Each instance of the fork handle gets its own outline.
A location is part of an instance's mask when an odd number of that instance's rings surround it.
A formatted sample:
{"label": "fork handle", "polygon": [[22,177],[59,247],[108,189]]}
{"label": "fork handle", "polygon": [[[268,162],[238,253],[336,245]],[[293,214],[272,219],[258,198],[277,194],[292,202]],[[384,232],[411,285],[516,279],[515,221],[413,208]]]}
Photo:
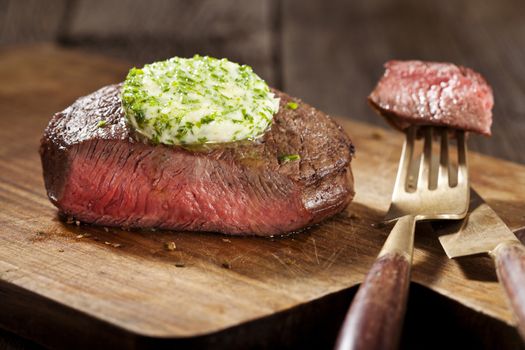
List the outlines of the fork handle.
{"label": "fork handle", "polygon": [[338,337],[335,349],[394,349],[398,347],[406,306],[410,277],[411,264],[413,249],[415,217],[406,215],[398,220],[388,237],[378,257],[360,287],[348,312]]}
{"label": "fork handle", "polygon": [[523,340],[525,341],[525,247],[518,241],[501,242],[495,249],[489,253],[494,258],[498,277],[505,290],[516,320],[518,329]]}

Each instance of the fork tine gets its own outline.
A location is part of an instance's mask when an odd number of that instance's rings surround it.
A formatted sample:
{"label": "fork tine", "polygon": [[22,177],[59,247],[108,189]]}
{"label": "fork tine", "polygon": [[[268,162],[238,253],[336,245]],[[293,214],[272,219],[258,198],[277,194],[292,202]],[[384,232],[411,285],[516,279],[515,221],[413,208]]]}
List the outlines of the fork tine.
{"label": "fork tine", "polygon": [[[430,220],[443,219],[457,219],[464,218],[468,210],[469,198],[469,183],[467,167],[467,147],[464,133],[458,133],[454,138],[457,143],[458,165],[457,170],[455,164],[450,164],[457,158],[452,159],[450,142],[452,129],[432,127],[433,130],[421,129],[425,139],[421,157],[415,155],[415,143],[416,133],[419,129],[412,127],[406,130],[406,138],[400,161],[391,203],[383,222],[389,222],[408,215],[413,215],[420,219]],[[440,135],[441,146],[439,157],[432,154],[432,133]],[[410,178],[419,176],[415,187],[414,181]]]}
{"label": "fork tine", "polygon": [[441,133],[440,159],[439,169],[438,186],[450,185],[449,176],[449,170],[450,165],[449,163],[448,140],[448,135],[449,131],[445,128],[441,128]]}
{"label": "fork tine", "polygon": [[428,189],[429,185],[432,159],[432,127],[425,127],[423,131],[424,131],[424,148],[420,163],[418,179],[418,183],[417,186],[418,190],[423,190]]}
{"label": "fork tine", "polygon": [[416,130],[417,130],[415,126],[411,126],[406,132],[406,136],[402,151],[395,183],[393,196],[395,196],[397,191],[403,190],[408,192],[408,181],[407,177],[409,168],[413,157],[415,140],[416,136]]}
{"label": "fork tine", "polygon": [[457,135],[458,159],[458,185],[464,185],[468,180],[468,175],[467,156],[465,132],[463,131],[457,131],[456,135]]}
{"label": "fork tine", "polygon": [[397,173],[394,187],[393,192],[393,197],[399,194],[400,191],[407,191],[408,181],[407,182],[408,171],[413,155],[416,132],[416,128],[412,126],[405,131],[405,140],[403,145]]}

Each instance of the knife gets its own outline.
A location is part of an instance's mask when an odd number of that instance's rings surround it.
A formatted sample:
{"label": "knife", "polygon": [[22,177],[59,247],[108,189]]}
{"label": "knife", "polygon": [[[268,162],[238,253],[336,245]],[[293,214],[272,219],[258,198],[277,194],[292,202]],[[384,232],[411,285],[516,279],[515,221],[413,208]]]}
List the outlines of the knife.
{"label": "knife", "polygon": [[453,258],[483,253],[488,253],[494,260],[498,278],[505,291],[514,314],[519,332],[525,342],[525,247],[505,224],[499,216],[484,201],[475,191],[471,189],[469,213],[465,219],[451,224],[435,227],[442,245],[448,257]]}

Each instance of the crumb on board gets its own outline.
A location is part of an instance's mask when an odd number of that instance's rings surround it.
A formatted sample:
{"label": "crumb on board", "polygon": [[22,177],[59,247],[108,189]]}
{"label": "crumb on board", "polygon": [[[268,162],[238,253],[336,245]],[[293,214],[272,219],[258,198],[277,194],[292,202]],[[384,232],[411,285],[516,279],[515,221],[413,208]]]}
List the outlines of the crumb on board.
{"label": "crumb on board", "polygon": [[64,249],[58,249],[58,252],[62,253],[63,251],[64,253]]}
{"label": "crumb on board", "polygon": [[372,139],[376,140],[380,140],[383,139],[383,133],[382,133],[379,131],[373,131],[371,135]]}
{"label": "crumb on board", "polygon": [[80,221],[78,220],[76,220],[75,223],[76,226],[80,226]]}
{"label": "crumb on board", "polygon": [[231,269],[231,265],[230,262],[226,261],[222,262],[221,266],[226,269]]}
{"label": "crumb on board", "polygon": [[226,238],[223,238],[222,241],[226,243],[231,243],[231,240]]}
{"label": "crumb on board", "polygon": [[173,251],[177,249],[175,242],[171,241],[170,242],[166,242],[164,243],[164,247],[169,251]]}
{"label": "crumb on board", "polygon": [[294,260],[290,258],[287,257],[283,259],[284,263],[287,265],[293,265],[295,264],[295,260]]}
{"label": "crumb on board", "polygon": [[105,245],[109,245],[115,248],[119,248],[122,247],[122,244],[118,243],[108,242],[110,241],[105,241],[104,243]]}
{"label": "crumb on board", "polygon": [[103,227],[103,228],[105,232],[109,232],[109,229],[107,227]]}
{"label": "crumb on board", "polygon": [[78,239],[84,238],[84,234],[80,234],[75,237]]}

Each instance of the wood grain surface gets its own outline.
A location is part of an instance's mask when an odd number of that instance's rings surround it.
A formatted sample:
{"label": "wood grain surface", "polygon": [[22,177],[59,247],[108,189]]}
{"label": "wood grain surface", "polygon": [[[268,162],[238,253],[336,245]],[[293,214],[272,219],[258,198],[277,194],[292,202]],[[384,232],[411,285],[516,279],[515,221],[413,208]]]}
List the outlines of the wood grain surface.
{"label": "wood grain surface", "polygon": [[[229,328],[310,302],[360,283],[383,243],[390,228],[372,226],[381,219],[388,207],[403,136],[367,125],[345,120],[342,124],[357,145],[357,156],[353,163],[357,193],[355,200],[345,212],[305,232],[287,237],[270,239],[229,237],[220,235],[176,232],[128,232],[59,221],[56,210],[46,198],[37,149],[42,132],[52,114],[101,86],[122,80],[130,65],[126,63],[44,45],[0,51],[0,76],[9,83],[0,86],[0,242],[0,307],[10,312],[0,314],[0,326],[38,340],[48,346],[57,345],[45,333],[62,326],[65,344],[100,341],[117,342],[122,346],[136,344],[130,334],[155,338],[185,338],[208,334]],[[412,280],[473,309],[511,325],[513,321],[501,288],[496,281],[493,262],[488,256],[456,260],[447,259],[429,225],[421,224],[417,228]],[[474,153],[470,156],[472,185],[514,230],[525,226],[523,211],[525,192],[516,190],[525,187],[525,167]],[[102,334],[95,338],[89,336],[93,331]]]}

